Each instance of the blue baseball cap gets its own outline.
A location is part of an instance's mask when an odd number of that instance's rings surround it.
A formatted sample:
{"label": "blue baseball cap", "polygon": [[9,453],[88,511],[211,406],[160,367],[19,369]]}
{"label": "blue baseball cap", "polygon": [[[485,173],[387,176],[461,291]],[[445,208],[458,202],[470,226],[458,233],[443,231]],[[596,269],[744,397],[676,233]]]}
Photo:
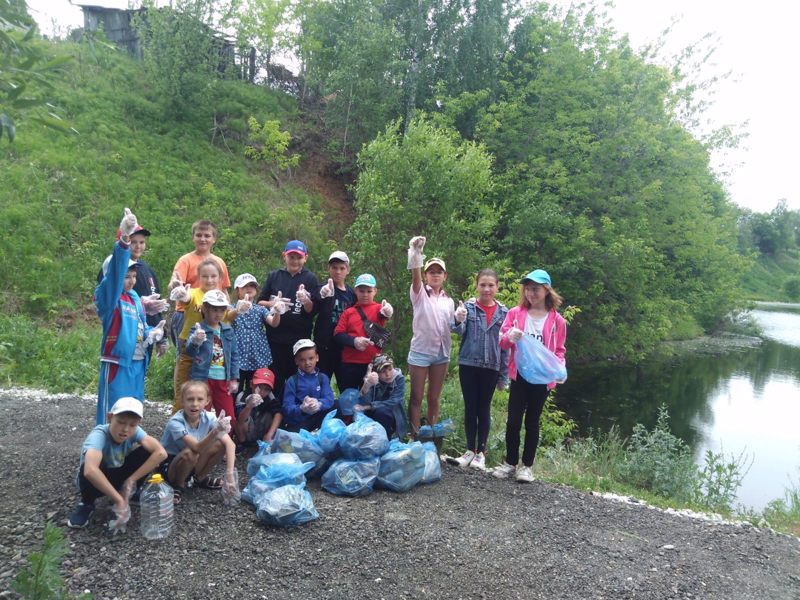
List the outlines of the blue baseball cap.
{"label": "blue baseball cap", "polygon": [[358,276],[355,282],[354,287],[366,286],[373,287],[377,287],[377,282],[374,276],[367,273],[365,273]]}
{"label": "blue baseball cap", "polygon": [[521,283],[525,283],[527,281],[531,281],[542,284],[551,285],[551,279],[548,273],[544,270],[540,269],[536,269],[527,274],[521,281]]}
{"label": "blue baseball cap", "polygon": [[296,253],[304,255],[308,255],[308,251],[306,245],[302,241],[298,240],[290,240],[286,245],[284,250],[284,254],[292,253]]}

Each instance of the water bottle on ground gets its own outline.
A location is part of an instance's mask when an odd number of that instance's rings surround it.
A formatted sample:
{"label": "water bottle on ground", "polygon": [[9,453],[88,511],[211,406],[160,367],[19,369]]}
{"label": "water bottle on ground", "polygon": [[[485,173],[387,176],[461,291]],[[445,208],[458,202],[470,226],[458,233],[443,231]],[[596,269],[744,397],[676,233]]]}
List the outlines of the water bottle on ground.
{"label": "water bottle on ground", "polygon": [[173,526],[174,510],[173,490],[160,474],[154,474],[147,481],[140,495],[140,502],[141,516],[140,523],[142,535],[147,539],[154,540],[165,538],[170,532]]}

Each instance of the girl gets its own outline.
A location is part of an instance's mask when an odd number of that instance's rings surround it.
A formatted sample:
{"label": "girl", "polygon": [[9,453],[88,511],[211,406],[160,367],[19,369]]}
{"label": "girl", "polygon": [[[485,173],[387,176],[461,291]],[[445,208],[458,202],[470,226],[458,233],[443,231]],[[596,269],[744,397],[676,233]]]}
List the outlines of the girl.
{"label": "girl", "polygon": [[501,349],[499,341],[501,326],[508,312],[508,308],[494,300],[500,284],[496,272],[491,269],[483,269],[477,274],[476,281],[479,297],[477,301],[473,298],[466,303],[461,302],[455,312],[455,324],[452,330],[462,338],[459,353],[459,376],[465,407],[466,452],[455,462],[460,466],[485,470],[485,452],[490,426],[490,411],[494,388],[505,389],[508,382],[508,349]]}
{"label": "girl", "polygon": [[[516,481],[521,482],[533,482],[532,468],[539,439],[540,416],[550,389],[555,388],[556,382],[545,384],[532,384],[525,380],[517,371],[515,359],[516,343],[526,334],[533,335],[564,363],[565,355],[566,323],[557,311],[564,299],[551,287],[551,279],[548,273],[541,269],[536,269],[523,278],[520,304],[509,311],[501,328],[500,346],[504,349],[510,349],[509,374],[511,380],[506,431],[506,460],[494,470],[493,474],[500,478],[506,478],[516,471]],[[524,416],[526,433],[521,466],[517,468],[519,457],[520,432]]]}
{"label": "girl", "polygon": [[179,409],[181,387],[188,379],[192,364],[192,360],[186,351],[186,341],[194,326],[202,320],[201,309],[205,293],[212,290],[218,289],[220,279],[223,275],[223,271],[216,258],[208,257],[199,263],[197,268],[199,287],[194,289],[188,284],[176,288],[171,292],[170,299],[183,303],[183,326],[178,337],[178,356],[176,362],[174,378],[174,402],[173,413]]}
{"label": "girl", "polygon": [[435,424],[439,417],[439,401],[450,358],[451,342],[450,328],[453,323],[454,303],[443,289],[447,276],[444,260],[434,257],[423,266],[424,257],[422,253],[426,239],[420,235],[410,239],[408,253],[408,268],[412,274],[410,295],[413,312],[412,337],[408,359],[411,388],[409,406],[409,418],[412,434],[415,438],[420,426],[422,400],[427,379],[428,385],[426,418],[429,425]]}

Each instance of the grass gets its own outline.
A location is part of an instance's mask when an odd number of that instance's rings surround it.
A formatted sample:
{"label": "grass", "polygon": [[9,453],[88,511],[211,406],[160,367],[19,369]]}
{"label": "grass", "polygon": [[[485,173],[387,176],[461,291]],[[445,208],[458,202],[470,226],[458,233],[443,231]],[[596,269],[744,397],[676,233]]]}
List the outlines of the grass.
{"label": "grass", "polygon": [[787,296],[784,286],[787,279],[800,276],[800,250],[793,249],[772,256],[764,255],[759,255],[748,274],[743,278],[742,285],[745,293],[753,300],[791,302],[795,300]]}

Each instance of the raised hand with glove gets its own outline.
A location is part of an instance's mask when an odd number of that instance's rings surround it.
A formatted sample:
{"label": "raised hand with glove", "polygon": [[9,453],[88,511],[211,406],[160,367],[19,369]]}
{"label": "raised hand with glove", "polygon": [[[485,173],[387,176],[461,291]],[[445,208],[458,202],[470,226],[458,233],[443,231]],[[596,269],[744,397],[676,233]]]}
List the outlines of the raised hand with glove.
{"label": "raised hand with glove", "polygon": [[150,316],[157,315],[168,310],[169,304],[167,300],[161,299],[160,294],[156,293],[146,296],[141,296],[140,299],[146,315]]}
{"label": "raised hand with glove", "polygon": [[192,289],[190,284],[179,284],[178,286],[173,288],[170,293],[169,297],[171,301],[189,302],[191,297],[191,289]]}
{"label": "raised hand with glove", "polygon": [[425,257],[422,253],[426,240],[425,236],[414,236],[409,242],[407,266],[408,270],[422,268]]}
{"label": "raised hand with glove", "polygon": [[388,319],[392,317],[393,313],[393,308],[391,304],[387,302],[384,298],[381,303],[381,308],[379,312],[381,315]]}
{"label": "raised hand with glove", "polygon": [[334,283],[332,278],[329,278],[326,284],[320,288],[320,298],[324,299],[328,298],[333,297],[335,292],[334,287]]}
{"label": "raised hand with glove", "polygon": [[231,432],[231,417],[225,415],[225,411],[222,410],[214,426],[213,431],[217,438],[218,439],[222,439]]}
{"label": "raised hand with glove", "polygon": [[456,323],[462,323],[466,320],[467,316],[467,310],[465,305],[463,301],[459,301],[459,305],[454,312],[454,316]]}
{"label": "raised hand with glove", "polygon": [[121,234],[121,238],[126,244],[130,242],[130,237],[136,230],[138,223],[136,216],[131,212],[129,208],[125,208],[123,217],[120,223],[119,228]]}
{"label": "raised hand with glove", "polygon": [[201,346],[207,339],[207,335],[204,329],[198,324],[194,326],[190,335],[187,341],[192,344],[197,346]]}
{"label": "raised hand with glove", "polygon": [[300,284],[295,294],[296,300],[304,304],[308,303],[311,299],[311,295],[305,288],[304,284]]}

